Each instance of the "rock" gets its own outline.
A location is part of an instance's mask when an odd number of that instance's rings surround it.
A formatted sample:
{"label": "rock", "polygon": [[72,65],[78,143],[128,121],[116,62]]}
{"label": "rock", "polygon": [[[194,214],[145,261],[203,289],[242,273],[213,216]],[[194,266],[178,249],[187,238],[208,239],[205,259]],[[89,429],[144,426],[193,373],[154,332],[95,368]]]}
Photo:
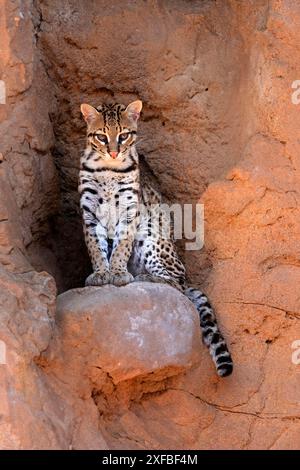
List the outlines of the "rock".
{"label": "rock", "polygon": [[98,368],[109,376],[115,385],[122,381],[150,375],[153,379],[158,375],[160,380],[185,371],[199,362],[200,331],[198,314],[190,301],[183,295],[173,288],[162,284],[140,283],[133,283],[120,288],[114,286],[94,287],[71,290],[57,297],[57,324],[59,332],[55,347],[51,346],[47,355],[48,361],[54,360],[57,364],[61,362],[61,367],[65,368],[64,363],[68,363],[68,369],[64,371],[64,375],[70,373],[82,383],[82,374],[86,375],[89,368]]}
{"label": "rock", "polygon": [[[54,406],[50,392],[45,385],[45,381],[34,361],[48,346],[54,329],[54,319],[56,290],[54,280],[46,273],[37,273],[33,271],[20,274],[13,274],[0,267],[0,340],[1,344],[0,369],[0,449],[18,449],[57,448],[64,447],[59,431],[58,422],[55,418],[60,412],[58,403]],[[51,408],[51,416],[47,412]]]}
{"label": "rock", "polygon": [[[300,145],[298,136],[300,123],[297,82],[300,9],[298,2],[258,0],[144,2],[102,1],[100,16],[97,2],[89,2],[89,8],[79,0],[27,1],[3,0],[0,4],[0,78],[1,82],[0,119],[0,355],[5,342],[7,361],[0,357],[0,447],[10,449],[50,448],[235,449],[299,448],[299,410],[297,342],[300,338],[299,269],[299,163]],[[108,351],[101,331],[93,331],[86,325],[78,332],[69,314],[55,316],[56,283],[59,293],[81,285],[91,269],[83,240],[76,189],[79,157],[84,145],[84,128],[79,109],[80,102],[122,101],[126,103],[139,96],[144,102],[138,149],[145,155],[144,166],[168,200],[181,203],[200,202],[205,206],[205,249],[198,251],[184,251],[184,242],[179,243],[190,279],[206,291],[217,310],[219,321],[232,352],[235,364],[234,375],[224,380],[217,378],[207,351],[197,342],[197,359],[193,354],[195,337],[184,339],[180,331],[171,331],[186,352],[181,356],[160,355],[154,374],[149,373],[158,352],[166,352],[166,342],[158,343],[158,350],[138,348],[133,337],[125,339],[116,327],[129,327],[128,316],[112,326],[108,320],[104,331],[115,331]],[[76,290],[59,297],[59,305],[82,297]],[[102,291],[120,305],[119,294],[132,286],[119,291],[109,287]],[[156,285],[154,294],[149,295],[149,305],[156,306]],[[125,349],[117,359],[119,337]],[[134,358],[124,344],[137,347]],[[97,361],[97,367],[88,366],[90,356]],[[133,305],[138,306],[142,299],[134,297]],[[107,361],[101,364],[99,349]],[[164,301],[161,312],[168,314]],[[75,342],[84,336],[86,343]],[[157,317],[157,327],[164,317]]]}
{"label": "rock", "polygon": [[[35,448],[90,448],[108,448],[99,428],[99,412],[107,414],[113,409],[126,409],[131,400],[137,401],[146,393],[165,391],[167,380],[186,371],[199,362],[200,332],[197,312],[187,298],[169,286],[136,283],[120,288],[113,287],[75,289],[58,296],[55,325],[53,321],[55,290],[51,278],[44,273],[38,274],[34,272],[20,278],[1,271],[2,284],[5,279],[5,292],[1,297],[1,344],[5,344],[6,356],[0,368],[2,379],[0,392],[2,419],[0,426],[0,448]],[[9,408],[12,392],[14,396],[14,412]],[[43,304],[47,295],[49,305],[47,310]],[[22,311],[17,307],[23,303]],[[32,431],[27,433],[28,426]]]}

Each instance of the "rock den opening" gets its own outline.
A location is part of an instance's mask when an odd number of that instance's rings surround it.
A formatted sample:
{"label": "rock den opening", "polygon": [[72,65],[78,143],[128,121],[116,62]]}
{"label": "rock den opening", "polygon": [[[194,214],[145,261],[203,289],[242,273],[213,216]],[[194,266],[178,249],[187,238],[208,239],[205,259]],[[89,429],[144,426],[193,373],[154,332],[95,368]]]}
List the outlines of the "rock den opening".
{"label": "rock den opening", "polygon": [[[4,0],[0,4],[0,340],[6,344],[7,362],[0,365],[0,448],[167,448],[206,449],[299,448],[299,388],[296,362],[292,362],[293,343],[300,338],[300,301],[297,287],[300,281],[299,144],[300,112],[291,99],[292,83],[299,78],[298,54],[300,11],[299,2],[271,0],[176,0],[152,1]],[[174,352],[180,374],[166,378],[165,371],[174,371],[164,357],[153,384],[149,368],[136,366],[137,388],[134,401],[123,400],[124,384],[118,389],[120,401],[105,417],[98,411],[116,400],[113,383],[106,380],[110,365],[88,363],[88,350],[98,343],[105,348],[100,327],[93,330],[82,290],[64,293],[57,301],[56,283],[59,292],[82,285],[90,267],[82,235],[77,192],[78,162],[85,143],[85,126],[80,114],[80,102],[97,105],[103,101],[131,102],[138,97],[144,104],[138,149],[145,157],[145,167],[168,200],[181,203],[202,202],[205,210],[205,248],[200,251],[181,251],[191,281],[206,291],[217,310],[220,325],[228,341],[235,364],[234,374],[225,382],[216,377],[201,342],[185,343],[188,360]],[[107,336],[121,341],[118,330],[111,331],[107,312],[114,318],[129,295],[136,312],[156,312],[157,326],[161,320],[158,304],[165,297],[167,288],[160,285],[160,296],[153,295],[153,286],[145,286],[142,296],[130,286],[116,290],[108,286],[105,292],[107,307],[95,312],[95,324],[105,320]],[[175,316],[179,293],[171,290],[173,310],[165,313],[174,331],[179,333],[186,306]],[[68,371],[63,357],[71,357],[75,347],[83,368],[76,370],[76,359]],[[129,304],[124,324],[130,333],[135,332]],[[114,360],[118,364],[118,344],[111,343]],[[75,320],[73,303],[82,309]],[[125,338],[135,342],[134,334]],[[193,310],[189,319],[193,326]]]}
{"label": "rock den opening", "polygon": [[[80,155],[85,146],[85,127],[79,111],[81,101],[96,105],[110,101],[126,103],[137,97],[144,101],[144,110],[140,125],[140,141],[138,145],[165,196],[173,202],[188,203],[198,201],[208,183],[224,173],[237,159],[243,135],[242,122],[244,105],[240,97],[247,59],[238,25],[229,5],[212,2],[166,2],[160,3],[130,2],[124,9],[124,2],[101,2],[101,15],[98,3],[71,1],[35,1],[33,10],[36,66],[44,76],[44,84],[37,107],[41,107],[48,118],[48,133],[52,135],[48,142],[42,137],[55,165],[56,186],[50,190],[51,208],[42,207],[46,220],[35,217],[35,235],[27,247],[31,262],[38,269],[45,269],[55,276],[60,291],[82,285],[90,267],[82,236],[80,216],[78,209],[77,182]],[[206,253],[183,253],[190,276],[194,282],[201,281],[209,271],[211,263]]]}

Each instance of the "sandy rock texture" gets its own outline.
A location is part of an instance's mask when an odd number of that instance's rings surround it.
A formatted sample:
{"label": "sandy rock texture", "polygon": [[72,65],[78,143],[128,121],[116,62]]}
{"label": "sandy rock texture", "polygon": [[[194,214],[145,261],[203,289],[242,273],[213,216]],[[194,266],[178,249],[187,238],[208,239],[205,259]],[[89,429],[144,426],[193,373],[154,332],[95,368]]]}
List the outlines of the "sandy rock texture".
{"label": "sandy rock texture", "polygon": [[[0,355],[0,448],[93,448],[294,449],[300,446],[299,364],[295,341],[300,340],[300,300],[298,289],[300,279],[299,154],[300,106],[292,84],[300,78],[298,59],[300,4],[295,0],[234,0],[156,1],[0,0],[0,341],[6,345],[6,365]],[[200,251],[184,251],[184,242],[178,243],[192,283],[203,287],[217,309],[220,324],[230,346],[236,366],[232,376],[224,380],[217,378],[207,352],[196,338],[194,312],[169,287],[147,286],[143,296],[131,287],[65,292],[56,300],[57,293],[82,286],[90,267],[82,236],[76,189],[80,153],[84,146],[84,127],[79,110],[80,102],[120,101],[126,103],[138,97],[144,101],[138,148],[143,157],[144,170],[150,172],[166,198],[179,204],[202,202],[205,209],[205,247]],[[132,311],[137,318],[139,305],[157,319],[155,325],[170,325],[173,339],[181,341],[185,356],[169,365],[165,348],[155,370],[157,335],[140,354],[149,351],[140,368],[138,355],[128,357],[128,370],[115,368],[120,345],[120,364],[131,338],[121,338],[119,327],[128,328],[128,293],[132,296]],[[103,321],[104,329],[88,337],[89,329],[80,329],[89,301],[95,296],[105,302],[115,322],[110,327],[108,313],[94,320],[98,307],[92,301],[93,323]],[[108,359],[104,371],[86,373],[82,393],[77,386],[85,357],[96,357],[100,349]],[[183,303],[176,323],[163,301],[160,309],[154,289],[164,289],[172,305]],[[184,309],[193,326],[188,337],[176,329]],[[67,367],[72,361],[72,350],[84,346],[85,354],[77,369]],[[119,325],[115,319],[124,304],[127,312]],[[104,351],[103,335],[110,339],[113,347]],[[81,345],[80,337],[92,343]],[[66,384],[61,377],[68,372]]]}
{"label": "sandy rock texture", "polygon": [[[147,283],[138,283],[118,288],[109,285],[102,288],[84,288],[71,290],[58,296],[56,315],[56,331],[49,346],[40,356],[38,362],[48,380],[48,384],[64,402],[64,407],[70,416],[68,422],[73,424],[68,431],[72,438],[71,444],[73,448],[88,446],[92,448],[132,447],[131,437],[122,444],[123,426],[118,424],[124,420],[139,433],[141,442],[137,447],[160,446],[159,440],[151,438],[141,422],[136,429],[134,423],[140,420],[131,409],[133,404],[138,404],[151,397],[164,393],[173,382],[199,363],[200,338],[197,313],[188,299],[171,287],[162,285],[157,286]],[[175,437],[176,446],[180,447],[180,436]],[[97,440],[90,436],[96,432]],[[117,445],[113,439],[121,440]]]}
{"label": "sandy rock texture", "polygon": [[[57,302],[57,323],[61,332],[57,342],[57,362],[61,355],[62,369],[66,361],[71,369],[73,363],[75,368],[81,360],[103,370],[116,385],[120,382],[149,374],[162,373],[164,367],[170,371],[166,375],[175,375],[197,363],[197,347],[200,343],[199,320],[194,308],[186,297],[177,293],[175,289],[166,286],[140,283],[126,285],[121,289],[111,286],[100,288],[87,288],[71,290],[59,296]],[[82,373],[75,373],[80,383]],[[77,355],[73,354],[77,349]]]}

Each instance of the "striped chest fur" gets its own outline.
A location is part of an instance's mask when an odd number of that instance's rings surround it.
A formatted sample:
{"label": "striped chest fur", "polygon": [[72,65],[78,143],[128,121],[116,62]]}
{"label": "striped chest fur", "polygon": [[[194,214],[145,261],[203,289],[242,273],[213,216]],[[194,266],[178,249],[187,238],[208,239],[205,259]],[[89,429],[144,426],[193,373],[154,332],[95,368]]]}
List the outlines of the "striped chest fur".
{"label": "striped chest fur", "polygon": [[93,225],[97,232],[103,225],[107,230],[108,238],[113,238],[115,234],[117,225],[122,217],[127,220],[128,216],[137,217],[139,202],[139,174],[137,168],[127,173],[123,174],[108,170],[95,171],[91,177],[89,170],[80,170],[79,183],[80,203],[82,212],[85,213],[85,224],[89,226]]}

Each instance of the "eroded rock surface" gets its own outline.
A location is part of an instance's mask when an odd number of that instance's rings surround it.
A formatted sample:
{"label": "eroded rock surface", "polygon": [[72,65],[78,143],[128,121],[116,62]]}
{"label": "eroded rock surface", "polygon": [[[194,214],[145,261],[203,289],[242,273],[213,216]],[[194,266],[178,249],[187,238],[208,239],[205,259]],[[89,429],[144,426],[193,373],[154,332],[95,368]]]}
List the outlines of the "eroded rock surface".
{"label": "eroded rock surface", "polygon": [[[292,361],[293,343],[300,338],[299,269],[300,261],[299,228],[299,137],[300,120],[299,105],[292,102],[292,83],[300,78],[297,53],[299,41],[300,5],[295,1],[261,0],[173,1],[155,2],[131,1],[101,2],[101,15],[97,2],[2,0],[0,4],[0,90],[6,94],[0,97],[0,301],[1,307],[0,338],[7,346],[7,364],[0,364],[0,393],[1,399],[0,444],[2,448],[223,448],[299,448],[299,365]],[[93,381],[98,385],[79,398],[59,377],[63,364],[62,357],[48,357],[61,330],[55,324],[55,281],[60,291],[79,286],[90,268],[82,237],[76,190],[79,156],[84,144],[84,128],[78,108],[82,100],[97,104],[108,99],[126,102],[138,97],[144,101],[139,150],[145,154],[146,166],[167,198],[182,203],[203,202],[205,206],[205,249],[198,252],[182,252],[190,278],[208,293],[217,309],[219,321],[230,346],[235,364],[234,374],[225,380],[219,379],[204,348],[199,344],[199,364],[184,373],[153,382],[131,378],[116,385],[99,371]]]}
{"label": "eroded rock surface", "polygon": [[171,287],[146,283],[133,283],[121,288],[106,285],[102,288],[87,288],[71,290],[59,296],[57,302],[57,314],[56,319],[60,334],[56,342],[56,348],[51,347],[51,354],[56,362],[61,361],[61,368],[65,368],[65,361],[70,369],[75,368],[71,373],[78,377],[78,381],[82,382],[82,372],[85,366],[98,368],[111,377],[114,384],[150,374],[155,378],[155,374],[162,376],[164,368],[166,377],[175,375],[196,364],[199,354],[200,335],[199,320],[196,310],[187,298]]}

